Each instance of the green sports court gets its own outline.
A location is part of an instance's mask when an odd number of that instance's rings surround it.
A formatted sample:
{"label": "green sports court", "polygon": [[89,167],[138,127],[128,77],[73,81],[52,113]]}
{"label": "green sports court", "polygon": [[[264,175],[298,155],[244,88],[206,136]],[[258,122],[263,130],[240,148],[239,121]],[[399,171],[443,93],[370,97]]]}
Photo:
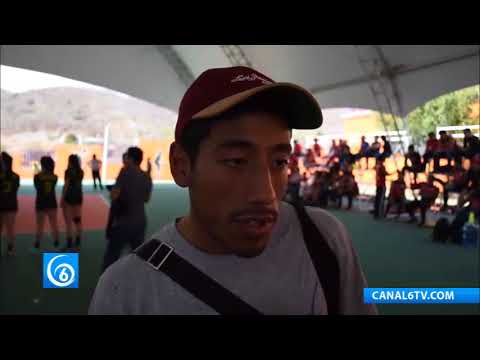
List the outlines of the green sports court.
{"label": "green sports court", "polygon": [[[358,211],[328,210],[346,225],[351,235],[370,287],[477,287],[479,282],[479,256],[478,249],[464,248],[454,245],[433,243],[430,238],[431,230],[389,220],[374,221],[370,214]],[[34,232],[17,235],[16,244],[16,257],[3,257],[0,263],[0,314],[75,314],[82,315],[87,313],[90,300],[97,282],[105,245],[104,230],[95,218],[104,216],[108,208],[105,202],[108,197],[108,192],[93,191],[92,186],[86,186],[83,213],[86,224],[80,254],[79,289],[42,289],[42,258],[40,254],[32,254],[31,249],[34,239]],[[156,184],[150,201],[147,205],[148,226],[147,234],[152,234],[163,225],[186,213],[188,209],[188,195],[187,191],[173,184]],[[480,314],[480,306],[476,304],[417,304],[399,305],[389,304],[378,306],[380,314],[388,315],[421,314]],[[44,237],[42,251],[51,251],[53,242],[49,235]],[[33,195],[33,188],[22,186],[19,195],[27,197]],[[95,217],[87,215],[88,211],[97,206]],[[20,206],[29,204],[22,200]],[[64,221],[59,217],[60,225]],[[63,232],[60,241],[64,241]]]}

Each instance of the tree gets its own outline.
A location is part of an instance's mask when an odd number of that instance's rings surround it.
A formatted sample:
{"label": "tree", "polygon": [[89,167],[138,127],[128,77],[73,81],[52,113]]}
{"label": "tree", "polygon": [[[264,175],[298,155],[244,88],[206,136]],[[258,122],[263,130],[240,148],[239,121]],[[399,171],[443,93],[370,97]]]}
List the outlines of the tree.
{"label": "tree", "polygon": [[428,102],[414,110],[408,115],[407,120],[410,133],[415,144],[419,144],[423,142],[429,132],[435,132],[436,127],[441,126],[470,125],[478,124],[478,119],[471,117],[471,104],[479,100],[480,86],[474,86],[465,89],[441,96]]}
{"label": "tree", "polygon": [[65,144],[78,144],[78,140],[76,136],[73,134],[68,134],[65,138]]}

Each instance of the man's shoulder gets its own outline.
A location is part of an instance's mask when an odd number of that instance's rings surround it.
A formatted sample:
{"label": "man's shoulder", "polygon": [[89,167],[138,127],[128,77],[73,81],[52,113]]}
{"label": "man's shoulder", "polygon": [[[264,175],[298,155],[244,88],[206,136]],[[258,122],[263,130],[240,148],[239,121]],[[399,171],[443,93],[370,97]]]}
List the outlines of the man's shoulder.
{"label": "man's shoulder", "polygon": [[108,287],[123,285],[123,287],[128,287],[137,283],[139,279],[150,271],[151,269],[146,262],[134,254],[130,254],[121,258],[107,268],[101,276],[99,281],[103,286]]}
{"label": "man's shoulder", "polygon": [[[131,281],[129,280],[137,281],[139,275],[144,275],[152,271],[157,271],[150,267],[145,261],[135,254],[130,254],[118,260],[109,267],[107,268],[102,277],[106,281]],[[159,239],[163,241],[170,242],[168,231],[170,224],[167,224],[160,229],[145,242],[151,241],[151,239]]]}
{"label": "man's shoulder", "polygon": [[[351,241],[346,228],[344,224],[333,215],[326,210],[316,207],[306,206],[305,208],[310,218],[329,245],[336,254],[342,255],[348,247],[349,249]],[[295,212],[294,208],[291,204],[285,203],[288,208],[291,215],[290,219],[292,219]],[[298,217],[295,223],[301,226]]]}

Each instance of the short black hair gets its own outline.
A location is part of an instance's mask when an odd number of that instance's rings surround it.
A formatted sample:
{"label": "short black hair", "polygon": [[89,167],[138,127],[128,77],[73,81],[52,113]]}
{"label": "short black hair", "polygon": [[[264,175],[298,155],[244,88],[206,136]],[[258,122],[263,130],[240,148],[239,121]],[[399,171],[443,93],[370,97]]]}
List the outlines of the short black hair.
{"label": "short black hair", "polygon": [[13,159],[7,152],[2,152],[1,155],[1,161],[2,159],[4,169],[7,173],[12,171],[12,167]]}
{"label": "short black hair", "polygon": [[140,165],[143,160],[143,152],[140,148],[136,147],[129,147],[127,151],[127,154],[128,158],[132,159],[133,161],[136,165]]}
{"label": "short black hair", "polygon": [[50,173],[54,173],[55,163],[52,157],[48,156],[42,156],[40,160],[40,162],[42,169]]}
{"label": "short black hair", "polygon": [[80,162],[80,158],[75,154],[71,154],[68,159],[68,165],[69,169],[71,167],[77,170],[79,170],[81,169]]}
{"label": "short black hair", "polygon": [[466,132],[471,132],[471,129],[469,128],[467,128],[463,130],[464,134]]}
{"label": "short black hair", "polygon": [[409,145],[408,148],[409,151],[411,149],[414,150],[414,145]]}
{"label": "short black hair", "polygon": [[285,114],[279,107],[278,101],[267,93],[268,94],[259,94],[250,98],[219,115],[206,119],[191,121],[183,131],[179,139],[180,144],[187,154],[193,166],[195,165],[202,142],[208,137],[212,128],[216,125],[221,122],[229,121],[243,114],[251,112],[264,112],[279,115],[287,120],[287,116]]}
{"label": "short black hair", "polygon": [[435,133],[434,132],[430,132],[429,131],[428,136],[435,136]]}
{"label": "short black hair", "polygon": [[446,135],[447,133],[447,132],[443,130],[438,133],[441,135]]}

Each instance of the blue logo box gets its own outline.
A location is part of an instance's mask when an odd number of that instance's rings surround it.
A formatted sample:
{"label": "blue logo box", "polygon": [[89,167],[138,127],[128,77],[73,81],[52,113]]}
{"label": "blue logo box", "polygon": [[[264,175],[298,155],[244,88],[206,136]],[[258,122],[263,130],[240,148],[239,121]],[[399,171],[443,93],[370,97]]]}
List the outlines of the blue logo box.
{"label": "blue logo box", "polygon": [[78,253],[43,253],[43,288],[78,288],[79,280],[79,266]]}

